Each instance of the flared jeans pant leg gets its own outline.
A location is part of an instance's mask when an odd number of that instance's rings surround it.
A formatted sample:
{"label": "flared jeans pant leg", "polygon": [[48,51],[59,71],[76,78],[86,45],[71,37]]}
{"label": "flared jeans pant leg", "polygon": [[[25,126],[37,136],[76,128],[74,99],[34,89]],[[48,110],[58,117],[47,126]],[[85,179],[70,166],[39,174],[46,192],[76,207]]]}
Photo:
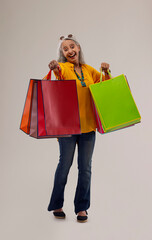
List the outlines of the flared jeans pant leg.
{"label": "flared jeans pant leg", "polygon": [[63,137],[59,138],[59,145],[60,153],[59,162],[55,173],[54,184],[54,185],[50,201],[48,208],[48,211],[53,211],[51,210],[59,209],[63,207],[64,199],[64,194],[65,186],[67,182],[68,174],[71,166],[73,162],[73,160],[76,144],[77,137],[75,136],[71,136],[73,137]]}
{"label": "flared jeans pant leg", "polygon": [[92,158],[95,142],[95,131],[83,134],[80,135],[78,141],[78,179],[76,191],[74,201],[75,208],[75,212],[76,214],[81,211],[87,210],[90,206],[90,196],[91,180],[91,176],[92,170],[91,172],[92,164]]}

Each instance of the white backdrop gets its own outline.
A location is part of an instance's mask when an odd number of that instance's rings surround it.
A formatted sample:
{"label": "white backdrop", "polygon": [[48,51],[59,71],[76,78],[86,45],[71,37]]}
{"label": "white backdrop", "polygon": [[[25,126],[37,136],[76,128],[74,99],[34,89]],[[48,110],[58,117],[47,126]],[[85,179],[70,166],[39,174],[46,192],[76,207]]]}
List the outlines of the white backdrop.
{"label": "white backdrop", "polygon": [[[151,77],[152,55],[152,0],[146,0],[97,0],[91,1],[83,0],[71,1],[67,0],[61,1],[43,0],[1,0],[0,14],[1,38],[1,77],[0,108],[1,112],[0,123],[0,139],[1,143],[0,176],[1,191],[0,198],[0,238],[17,240],[32,239],[61,239],[108,240],[152,240],[152,185],[152,176],[151,172],[152,164],[151,150],[152,146],[152,113],[151,109],[152,97],[152,82]],[[30,77],[41,79],[47,74],[49,61],[56,58],[56,51],[59,37],[70,33],[74,34],[80,42],[84,53],[86,63],[99,70],[100,63],[104,61],[110,64],[113,77],[122,73],[126,74],[135,100],[142,118],[141,123],[129,128],[104,135],[97,134],[97,138],[93,161],[91,207],[89,211],[89,221],[85,224],[76,223],[76,217],[74,213],[73,201],[77,178],[77,168],[76,157],[69,176],[66,188],[64,209],[68,218],[64,221],[56,221],[47,209],[53,184],[54,174],[58,160],[58,144],[55,139],[39,140],[32,139],[19,130],[20,122],[28,85]]]}

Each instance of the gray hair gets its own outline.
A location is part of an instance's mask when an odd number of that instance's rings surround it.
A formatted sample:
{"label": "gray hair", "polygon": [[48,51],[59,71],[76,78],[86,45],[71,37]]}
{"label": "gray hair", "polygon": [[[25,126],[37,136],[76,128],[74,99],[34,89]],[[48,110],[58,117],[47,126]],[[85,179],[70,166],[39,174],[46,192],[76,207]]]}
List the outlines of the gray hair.
{"label": "gray hair", "polygon": [[67,62],[67,59],[64,57],[61,46],[63,41],[66,40],[70,40],[74,41],[76,45],[80,47],[79,58],[80,65],[81,64],[85,64],[83,53],[81,49],[81,47],[79,43],[76,39],[71,33],[70,35],[69,35],[66,37],[61,37],[60,40],[57,51],[57,61],[60,62],[64,63]]}

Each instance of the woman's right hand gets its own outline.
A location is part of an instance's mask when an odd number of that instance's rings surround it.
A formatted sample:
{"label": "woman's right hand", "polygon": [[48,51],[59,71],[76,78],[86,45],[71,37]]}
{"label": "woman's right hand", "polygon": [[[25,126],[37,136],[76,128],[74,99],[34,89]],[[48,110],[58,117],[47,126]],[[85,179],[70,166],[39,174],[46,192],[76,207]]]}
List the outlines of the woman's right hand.
{"label": "woman's right hand", "polygon": [[58,67],[60,67],[57,61],[56,60],[52,60],[48,65],[50,69],[51,70],[58,69]]}

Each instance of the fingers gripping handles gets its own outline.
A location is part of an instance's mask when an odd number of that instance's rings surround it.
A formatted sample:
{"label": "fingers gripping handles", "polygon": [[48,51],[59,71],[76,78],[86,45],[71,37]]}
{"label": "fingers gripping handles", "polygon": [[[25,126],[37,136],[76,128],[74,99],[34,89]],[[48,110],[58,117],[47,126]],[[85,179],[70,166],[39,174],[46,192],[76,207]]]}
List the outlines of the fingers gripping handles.
{"label": "fingers gripping handles", "polygon": [[[64,79],[62,73],[61,74],[61,70],[60,66],[56,67],[58,68],[59,74],[59,80],[63,80]],[[51,80],[51,76],[52,70],[50,70],[47,76],[47,80]]]}
{"label": "fingers gripping handles", "polygon": [[[110,78],[112,78],[112,76],[109,70],[110,69],[107,69],[108,75],[109,73]],[[101,67],[101,71],[100,82],[102,82],[102,72],[103,72]]]}

